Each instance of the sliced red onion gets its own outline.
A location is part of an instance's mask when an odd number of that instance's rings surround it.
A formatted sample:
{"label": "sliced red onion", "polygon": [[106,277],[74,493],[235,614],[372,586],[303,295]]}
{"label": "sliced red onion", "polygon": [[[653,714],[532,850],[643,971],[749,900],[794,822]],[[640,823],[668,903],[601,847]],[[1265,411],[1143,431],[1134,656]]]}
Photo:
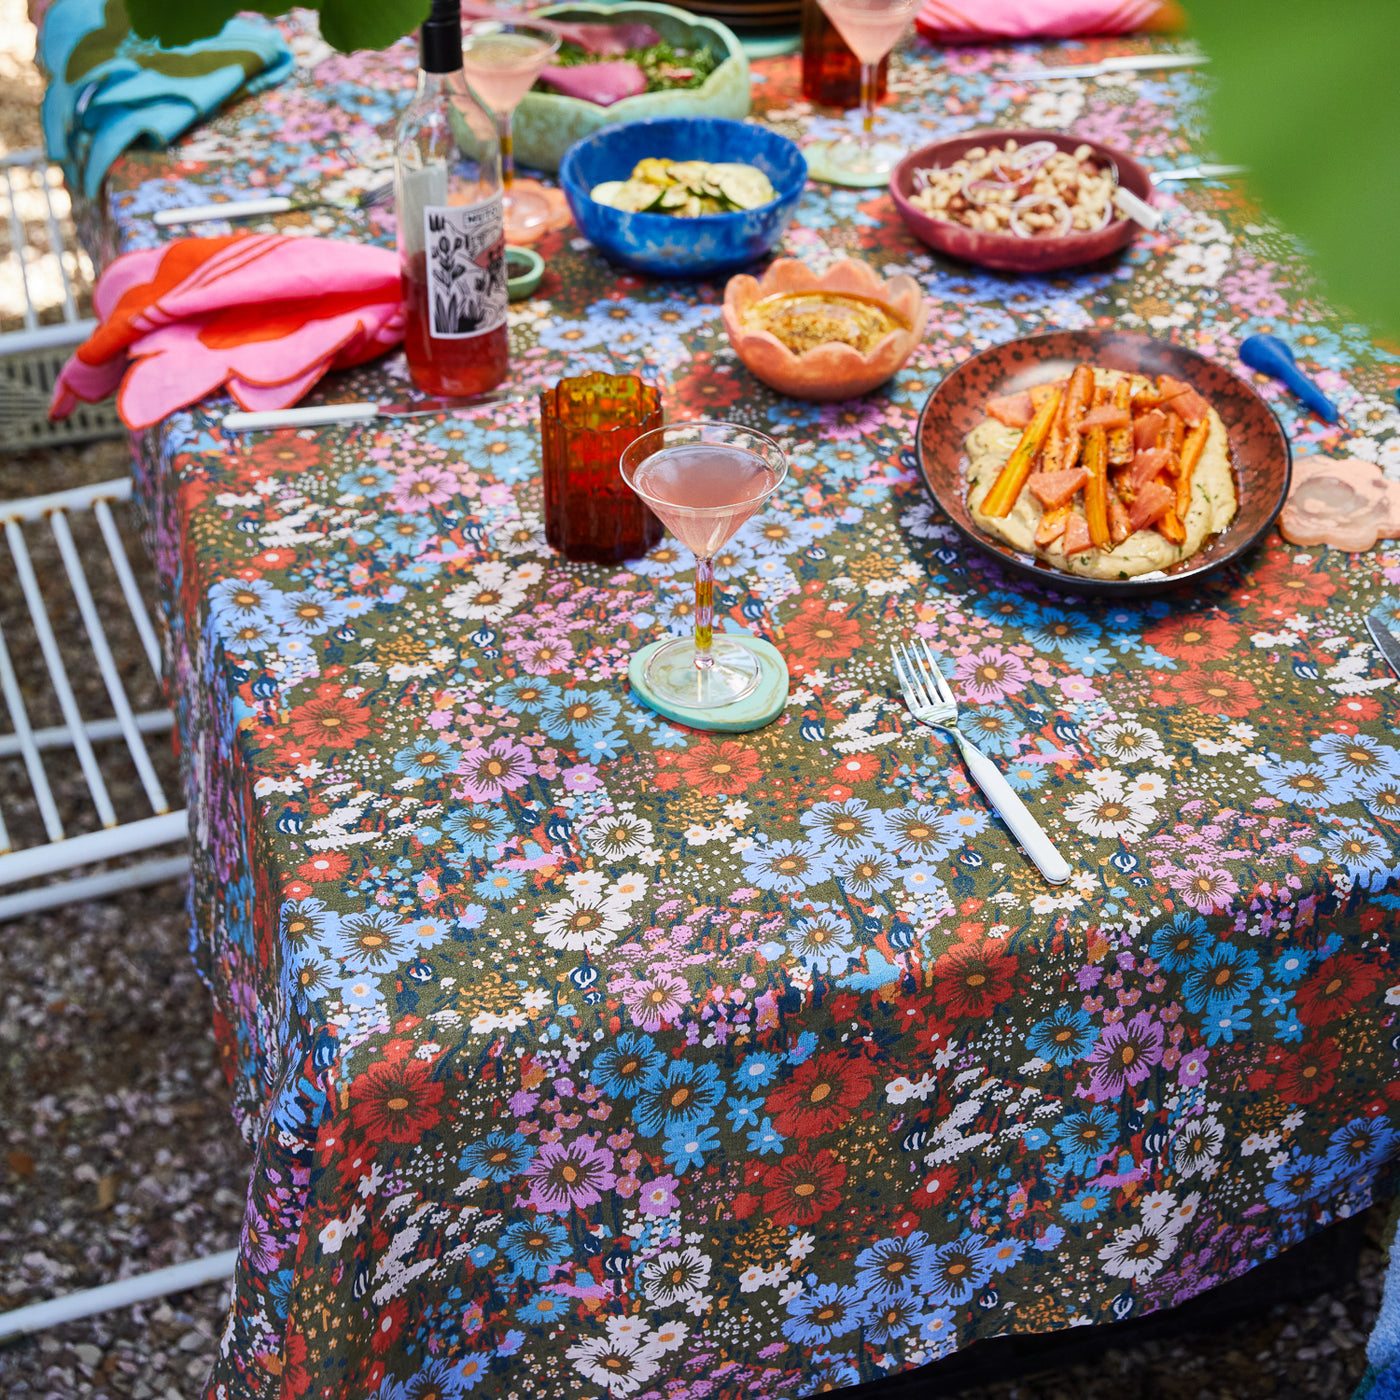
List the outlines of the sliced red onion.
{"label": "sliced red onion", "polygon": [[1063,236],[1071,230],[1073,217],[1068,207],[1058,196],[1047,197],[1036,195],[1030,195],[1016,201],[1012,206],[1009,218],[1011,233],[1022,238],[1032,238],[1041,235],[1027,228],[1021,220],[1022,211],[1043,207],[1058,214],[1060,226],[1043,236]]}
{"label": "sliced red onion", "polygon": [[1059,148],[1054,143],[1047,141],[1037,141],[1015,151],[1003,154],[1002,160],[1017,170],[1029,171],[1037,168],[1057,152]]}

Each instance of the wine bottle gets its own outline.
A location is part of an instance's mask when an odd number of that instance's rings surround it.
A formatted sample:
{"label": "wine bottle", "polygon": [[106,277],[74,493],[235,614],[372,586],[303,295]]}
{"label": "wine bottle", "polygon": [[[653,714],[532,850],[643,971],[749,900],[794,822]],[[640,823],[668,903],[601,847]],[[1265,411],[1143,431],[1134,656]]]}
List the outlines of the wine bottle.
{"label": "wine bottle", "polygon": [[495,122],[472,94],[463,76],[460,0],[435,0],[420,33],[420,67],[415,95],[396,127],[396,194],[398,237],[406,316],[405,352],[413,382],[426,393],[468,397],[493,388],[508,372],[507,292],[500,149]]}

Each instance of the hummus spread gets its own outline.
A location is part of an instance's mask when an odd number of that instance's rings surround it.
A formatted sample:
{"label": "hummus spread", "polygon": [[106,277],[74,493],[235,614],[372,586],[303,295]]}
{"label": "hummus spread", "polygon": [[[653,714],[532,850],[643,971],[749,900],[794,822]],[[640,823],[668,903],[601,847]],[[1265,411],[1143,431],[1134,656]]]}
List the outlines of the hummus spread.
{"label": "hummus spread", "polygon": [[[972,430],[964,443],[968,454],[969,510],[975,524],[983,531],[1066,572],[1097,579],[1125,579],[1168,568],[1196,553],[1208,537],[1229,525],[1237,510],[1237,496],[1229,455],[1227,431],[1214,408],[1209,409],[1210,432],[1193,475],[1191,505],[1183,523],[1187,538],[1178,546],[1150,527],[1139,530],[1108,552],[1092,549],[1066,557],[1061,538],[1039,547],[1034,538],[1044,508],[1026,486],[1006,518],[992,518],[979,508],[1021,438],[1021,431],[989,417]],[[1118,375],[1096,370],[1096,383],[1111,384]]]}

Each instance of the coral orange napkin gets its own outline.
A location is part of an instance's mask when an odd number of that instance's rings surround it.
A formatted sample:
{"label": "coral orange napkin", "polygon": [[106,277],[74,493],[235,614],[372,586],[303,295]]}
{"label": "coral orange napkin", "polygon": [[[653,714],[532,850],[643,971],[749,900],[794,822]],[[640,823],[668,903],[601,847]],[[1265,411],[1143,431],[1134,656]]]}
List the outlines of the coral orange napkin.
{"label": "coral orange napkin", "polygon": [[1132,32],[1173,30],[1182,26],[1184,17],[1175,0],[927,0],[914,21],[921,36],[940,44],[972,43],[1035,38],[1068,38],[1095,35],[1119,35]]}
{"label": "coral orange napkin", "polygon": [[67,416],[80,400],[96,402],[117,391],[117,410],[129,428],[145,428],[225,385],[241,407],[251,410],[281,409],[296,403],[327,370],[357,365],[395,346],[404,334],[398,257],[390,250],[340,241],[279,235],[244,234],[217,238],[187,238],[117,257],[98,280],[93,303],[102,324],[69,360],[56,382],[50,409],[52,421]]}

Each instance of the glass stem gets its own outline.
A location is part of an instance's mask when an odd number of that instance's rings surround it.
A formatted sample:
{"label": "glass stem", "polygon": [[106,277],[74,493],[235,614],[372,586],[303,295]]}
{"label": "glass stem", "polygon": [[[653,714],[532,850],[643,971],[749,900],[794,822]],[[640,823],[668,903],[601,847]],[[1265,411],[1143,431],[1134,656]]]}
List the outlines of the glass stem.
{"label": "glass stem", "polygon": [[711,653],[713,630],[714,573],[711,558],[696,558],[695,610],[695,624],[694,635],[696,654],[695,663],[696,669],[707,670],[713,667],[714,659]]}
{"label": "glass stem", "polygon": [[514,177],[513,139],[511,125],[512,113],[508,112],[497,116],[498,132],[501,156],[502,183],[504,191],[508,193],[512,188]]}
{"label": "glass stem", "polygon": [[869,150],[873,142],[873,132],[875,116],[878,63],[870,63],[862,61],[860,66],[861,88],[861,103],[863,111],[863,123],[860,141],[862,148]]}

